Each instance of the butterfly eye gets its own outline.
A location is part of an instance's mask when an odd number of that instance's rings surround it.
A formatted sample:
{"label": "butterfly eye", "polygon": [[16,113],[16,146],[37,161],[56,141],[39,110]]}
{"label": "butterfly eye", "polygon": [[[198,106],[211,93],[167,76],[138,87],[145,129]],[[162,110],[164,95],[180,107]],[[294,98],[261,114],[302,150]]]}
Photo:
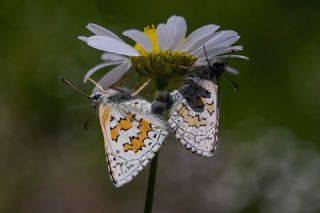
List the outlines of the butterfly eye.
{"label": "butterfly eye", "polygon": [[101,96],[101,94],[96,94],[93,96],[93,100],[99,100]]}

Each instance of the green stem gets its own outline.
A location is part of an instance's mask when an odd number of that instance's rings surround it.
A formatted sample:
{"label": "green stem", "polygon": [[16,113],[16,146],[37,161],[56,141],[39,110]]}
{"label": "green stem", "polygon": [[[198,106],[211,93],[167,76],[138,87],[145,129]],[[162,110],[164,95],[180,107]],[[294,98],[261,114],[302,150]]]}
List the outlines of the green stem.
{"label": "green stem", "polygon": [[155,185],[156,181],[156,177],[158,162],[159,153],[157,153],[153,159],[151,163],[149,172],[148,185],[146,199],[144,213],[150,213],[152,212],[154,193]]}
{"label": "green stem", "polygon": [[[154,195],[156,180],[158,161],[159,155],[159,151],[154,157],[151,162],[149,173],[148,182],[148,186],[147,190],[145,206],[144,213],[152,213],[152,211]],[[166,88],[168,85],[168,81],[166,81],[158,75],[153,79],[155,83],[155,87],[156,91],[162,90],[166,89]],[[156,96],[156,92],[155,91],[155,94]]]}

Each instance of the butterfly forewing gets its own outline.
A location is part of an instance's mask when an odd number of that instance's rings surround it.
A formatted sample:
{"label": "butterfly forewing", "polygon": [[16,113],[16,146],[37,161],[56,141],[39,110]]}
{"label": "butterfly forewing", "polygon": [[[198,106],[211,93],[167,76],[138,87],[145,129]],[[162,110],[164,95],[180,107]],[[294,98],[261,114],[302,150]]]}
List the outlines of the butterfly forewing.
{"label": "butterfly forewing", "polygon": [[142,99],[135,99],[130,101],[114,104],[105,104],[103,102],[100,106],[100,120],[105,142],[105,151],[111,178],[115,186],[119,187],[127,183],[141,171],[154,156],[162,144],[167,134],[167,131],[165,125],[161,119],[150,113],[150,103]]}
{"label": "butterfly forewing", "polygon": [[[200,155],[207,156],[212,156],[217,144],[218,122],[219,118],[218,95],[218,86],[211,81],[207,80],[201,80],[199,83],[201,87],[208,91],[209,95],[205,96],[199,95],[191,100],[184,94],[179,93],[179,90],[176,95],[178,98],[175,103],[170,114],[170,117],[168,122],[176,137],[186,148]],[[188,96],[192,96],[194,94],[199,94],[198,91],[193,91],[191,87],[185,91],[188,91]]]}

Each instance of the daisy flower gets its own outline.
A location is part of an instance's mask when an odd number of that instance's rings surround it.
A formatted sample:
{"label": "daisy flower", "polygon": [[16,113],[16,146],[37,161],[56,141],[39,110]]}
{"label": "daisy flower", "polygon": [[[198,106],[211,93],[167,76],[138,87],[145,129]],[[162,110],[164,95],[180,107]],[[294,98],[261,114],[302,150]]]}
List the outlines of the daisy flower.
{"label": "daisy flower", "polygon": [[[85,42],[90,46],[94,48],[106,52],[101,55],[103,62],[90,69],[84,77],[84,82],[99,69],[113,65],[118,65],[103,76],[99,82],[105,89],[119,81],[128,71],[132,67],[140,74],[153,79],[156,84],[163,84],[165,81],[167,85],[184,76],[190,67],[207,65],[207,57],[210,62],[227,58],[238,58],[247,59],[246,57],[232,53],[242,50],[242,46],[231,46],[241,38],[235,31],[227,30],[217,31],[220,26],[211,24],[200,27],[186,37],[187,27],[185,19],[180,16],[171,16],[166,23],[161,23],[155,29],[154,25],[145,27],[143,31],[135,29],[126,30],[122,34],[131,39],[137,44],[130,46],[114,33],[102,27],[95,24],[88,24],[87,27],[94,35],[88,37],[80,36],[79,39]],[[227,71],[236,72],[233,68],[228,67]]]}

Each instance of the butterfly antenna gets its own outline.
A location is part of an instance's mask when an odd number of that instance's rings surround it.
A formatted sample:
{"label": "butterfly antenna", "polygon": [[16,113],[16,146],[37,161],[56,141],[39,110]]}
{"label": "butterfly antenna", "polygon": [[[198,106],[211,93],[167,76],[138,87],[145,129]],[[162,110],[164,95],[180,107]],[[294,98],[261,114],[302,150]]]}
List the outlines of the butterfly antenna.
{"label": "butterfly antenna", "polygon": [[94,84],[101,92],[104,92],[105,91],[100,84],[99,84],[95,81],[89,77],[86,79],[88,80]]}
{"label": "butterfly antenna", "polygon": [[75,90],[89,98],[90,96],[84,92],[80,90],[80,89],[76,87],[68,81],[62,77],[62,82],[69,86]]}
{"label": "butterfly antenna", "polygon": [[94,108],[86,121],[83,126],[85,131],[89,130],[88,129],[88,126],[89,122],[95,113],[96,111],[96,107],[95,110]]}
{"label": "butterfly antenna", "polygon": [[238,92],[239,88],[239,85],[226,74],[222,75],[228,80],[229,80],[230,83],[234,86],[235,92]]}
{"label": "butterfly antenna", "polygon": [[151,80],[151,78],[150,78],[146,81],[145,81],[143,85],[142,85],[133,93],[130,95],[134,96],[138,95],[149,83]]}

